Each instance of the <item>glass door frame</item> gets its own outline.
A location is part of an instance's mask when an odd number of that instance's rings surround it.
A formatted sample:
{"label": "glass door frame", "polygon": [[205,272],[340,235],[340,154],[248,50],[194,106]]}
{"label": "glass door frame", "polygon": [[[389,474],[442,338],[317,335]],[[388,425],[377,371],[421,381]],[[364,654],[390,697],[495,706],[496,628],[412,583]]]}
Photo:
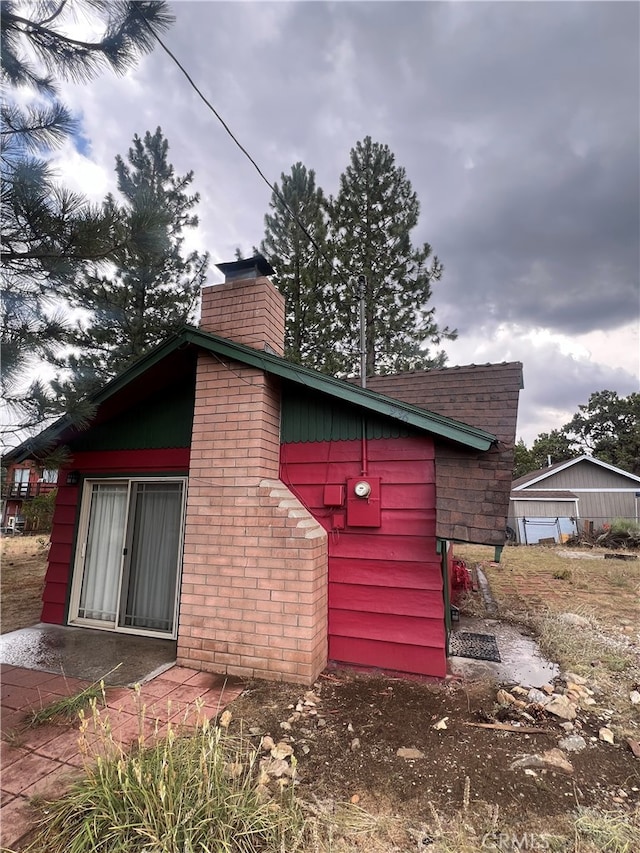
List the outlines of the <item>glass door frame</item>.
{"label": "glass door frame", "polygon": [[[110,632],[177,640],[179,617],[179,604],[183,557],[188,477],[182,476],[138,476],[117,476],[115,477],[90,477],[83,481],[73,566],[67,623],[72,626],[93,628]],[[122,585],[124,574],[127,547],[131,537],[130,518],[132,503],[132,491],[135,483],[182,483],[181,514],[176,571],[176,581],[173,612],[173,632],[165,632],[121,626],[119,624],[122,601]],[[127,485],[127,512],[118,579],[117,609],[114,624],[78,616],[86,560],[92,493],[95,484]]]}

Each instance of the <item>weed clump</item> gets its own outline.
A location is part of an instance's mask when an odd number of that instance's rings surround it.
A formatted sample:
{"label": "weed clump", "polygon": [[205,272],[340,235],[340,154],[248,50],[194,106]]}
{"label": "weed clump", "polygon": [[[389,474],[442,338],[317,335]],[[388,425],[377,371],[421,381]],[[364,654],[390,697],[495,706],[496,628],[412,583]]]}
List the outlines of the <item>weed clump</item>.
{"label": "weed clump", "polygon": [[305,822],[291,786],[270,795],[261,784],[257,749],[241,735],[235,735],[200,716],[194,729],[184,735],[171,724],[161,737],[157,721],[151,735],[145,736],[144,707],[139,712],[139,736],[137,746],[129,753],[113,738],[108,717],[102,717],[96,701],[92,700],[90,717],[81,714],[81,743],[86,757],[85,778],[75,784],[63,798],[49,804],[28,853],[143,853],[192,853],[204,851],[227,851],[231,853],[252,853],[298,849]]}

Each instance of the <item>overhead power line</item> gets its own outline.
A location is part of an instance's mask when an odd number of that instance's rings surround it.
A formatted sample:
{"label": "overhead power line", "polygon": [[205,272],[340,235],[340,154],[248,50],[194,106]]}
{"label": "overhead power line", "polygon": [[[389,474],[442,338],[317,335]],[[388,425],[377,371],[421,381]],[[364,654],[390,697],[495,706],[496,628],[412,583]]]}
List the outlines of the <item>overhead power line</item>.
{"label": "overhead power line", "polygon": [[326,255],[318,244],[315,239],[288,204],[282,195],[268,179],[249,152],[240,142],[217,110],[203,93],[180,61],[146,20],[141,17],[141,19],[161,47],[182,73],[192,88],[210,111],[211,111],[221,124],[226,132],[241,151],[247,158],[262,179],[282,204],[286,212],[302,231],[311,243],[319,255],[334,269],[333,260]]}

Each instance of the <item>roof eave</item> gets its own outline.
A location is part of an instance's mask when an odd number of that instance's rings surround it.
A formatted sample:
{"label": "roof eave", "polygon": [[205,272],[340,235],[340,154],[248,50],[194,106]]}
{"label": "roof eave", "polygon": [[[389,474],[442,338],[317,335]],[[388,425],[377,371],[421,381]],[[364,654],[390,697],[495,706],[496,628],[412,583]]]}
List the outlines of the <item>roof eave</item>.
{"label": "roof eave", "polygon": [[[496,436],[485,431],[419,408],[379,393],[368,390],[289,362],[281,357],[225,339],[187,325],[183,330],[157,347],[103,387],[100,391],[87,399],[97,406],[112,396],[179,347],[190,344],[240,362],[352,404],[478,451],[488,451],[497,441]],[[65,429],[73,426],[73,420],[66,414],[34,438],[27,440],[6,455],[7,460],[22,462],[38,449],[53,445]]]}

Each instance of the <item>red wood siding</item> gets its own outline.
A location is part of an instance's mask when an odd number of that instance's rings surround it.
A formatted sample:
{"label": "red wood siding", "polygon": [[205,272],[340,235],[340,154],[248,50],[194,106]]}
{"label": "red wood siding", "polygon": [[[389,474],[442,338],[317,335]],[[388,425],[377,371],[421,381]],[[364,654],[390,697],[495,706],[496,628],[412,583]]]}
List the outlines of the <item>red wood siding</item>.
{"label": "red wood siding", "polygon": [[345,508],[324,506],[324,485],[345,483],[349,477],[362,477],[362,446],[360,440],[285,444],[281,450],[281,478],[329,532],[329,658],[334,661],[441,677],[446,674],[445,631],[441,557],[436,553],[434,445],[428,438],[376,439],[367,441],[368,476],[381,478],[381,526],[373,528],[348,528]]}
{"label": "red wood siding", "polygon": [[43,594],[43,606],[41,620],[46,623],[65,624],[66,606],[73,562],[73,544],[76,531],[80,485],[66,486],[66,478],[70,470],[78,471],[83,478],[92,477],[140,476],[154,474],[184,474],[188,473],[190,452],[187,447],[159,450],[113,451],[94,452],[75,452],[65,469],[61,470],[58,479],[59,484],[53,521],[48,567]]}

